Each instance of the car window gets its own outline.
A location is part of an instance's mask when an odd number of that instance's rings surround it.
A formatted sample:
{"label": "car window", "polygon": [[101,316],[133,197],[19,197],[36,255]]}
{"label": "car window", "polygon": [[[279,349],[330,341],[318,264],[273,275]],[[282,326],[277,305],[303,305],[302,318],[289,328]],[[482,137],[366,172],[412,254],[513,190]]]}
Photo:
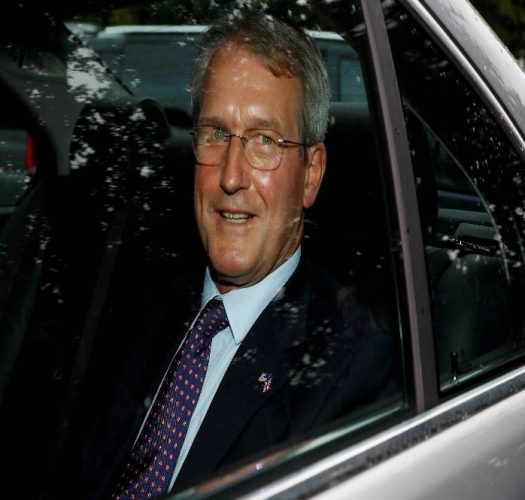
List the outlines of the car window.
{"label": "car window", "polygon": [[[129,396],[118,380],[130,353],[138,353],[142,339],[136,328],[158,300],[170,299],[173,280],[183,284],[187,275],[203,271],[206,261],[195,225],[193,213],[193,156],[188,108],[188,87],[196,36],[155,30],[128,36],[138,21],[133,18],[133,25],[113,29],[91,30],[86,42],[99,51],[121,83],[142,103],[138,108],[124,88],[112,95],[96,91],[69,109],[70,136],[66,138],[70,171],[46,178],[41,187],[42,199],[38,204],[38,231],[22,255],[22,266],[32,280],[15,284],[8,291],[14,304],[24,296],[27,306],[14,334],[20,347],[9,357],[10,378],[4,381],[2,428],[28,424],[29,405],[36,405],[45,415],[27,434],[24,442],[33,442],[45,463],[32,486],[36,494],[47,487],[60,489],[65,482],[73,482],[86,463],[95,465],[88,456],[105,419],[100,412]],[[321,31],[318,39],[328,65],[332,97],[326,144],[329,164],[323,188],[315,206],[306,214],[303,252],[321,278],[339,291],[332,301],[343,310],[346,322],[369,326],[378,343],[365,356],[352,362],[348,373],[325,375],[346,379],[351,372],[357,402],[336,401],[320,412],[318,425],[304,425],[302,420],[279,445],[283,457],[294,456],[293,446],[302,446],[308,455],[309,439],[317,440],[314,448],[354,442],[399,419],[412,405],[410,366],[403,363],[408,351],[401,334],[405,322],[403,280],[400,275],[399,238],[393,204],[383,195],[390,181],[387,166],[381,159],[382,139],[373,132],[375,88],[364,76],[368,55],[362,37],[355,37],[350,44],[337,35]],[[324,374],[325,352],[303,357],[293,382],[315,391]],[[109,78],[96,61],[95,53],[79,49],[73,37],[58,51],[80,53],[85,58],[75,63],[96,66],[100,78]],[[277,445],[241,453],[231,465],[245,463],[277,449]],[[6,447],[19,457],[15,433],[5,436]],[[356,383],[362,373],[371,369],[365,358],[378,365],[367,381]],[[38,372],[35,402],[24,398]],[[276,429],[270,425],[255,430],[263,437],[272,436]],[[364,341],[357,333],[358,327],[346,348]],[[332,326],[324,327],[321,316],[319,330],[329,337]],[[315,419],[305,408],[301,415],[305,422]],[[296,404],[285,399],[273,411]],[[377,393],[372,397],[364,396],[370,383]],[[57,88],[67,88],[65,76]],[[161,358],[147,361],[155,366]]]}
{"label": "car window", "polygon": [[525,344],[523,336],[525,315],[523,308],[524,281],[522,244],[523,222],[522,174],[524,165],[492,113],[473,87],[438,46],[400,10],[394,8],[388,14],[389,31],[404,106],[426,250],[427,270],[432,301],[435,345],[442,392],[448,393],[455,388],[467,387],[469,382],[496,372],[504,366],[514,366],[516,359],[523,357]]}
{"label": "car window", "polygon": [[[387,332],[393,343],[395,372],[391,386],[385,390],[385,399],[363,408],[354,416],[348,416],[348,421],[366,431],[364,414],[375,420],[404,408],[407,400],[404,368],[401,362],[403,349],[399,332],[398,303],[394,286],[397,262],[392,258],[390,249],[397,237],[389,230],[387,202],[383,197],[384,181],[373,130],[370,123],[369,96],[365,87],[361,59],[366,57],[363,46],[352,47],[338,35],[321,31],[313,37],[318,43],[327,63],[332,94],[330,122],[326,139],[329,163],[319,198],[306,216],[303,250],[308,257],[342,285],[341,299],[357,297],[382,331]],[[124,312],[134,303],[133,309],[139,310],[144,307],[145,292],[158,294],[161,289],[160,275],[182,275],[190,270],[197,271],[206,263],[193,220],[193,156],[188,134],[177,127],[171,127],[175,142],[169,147],[167,168],[153,167],[147,177],[141,179],[144,189],[125,230],[109,298],[112,308],[103,331],[111,330],[127,315],[130,322],[133,316]],[[153,97],[162,105],[169,120],[173,111],[170,102],[180,109],[189,110],[189,83],[196,44],[202,33],[195,34],[191,25],[187,34],[178,34],[185,27],[133,26],[108,27],[89,43],[104,57],[103,45],[112,39],[113,61],[118,61],[118,74],[137,95]],[[338,228],[334,229],[333,213],[348,213]],[[134,285],[130,287],[130,269],[134,269]],[[353,145],[349,154],[347,147],[348,142]],[[299,432],[293,442],[301,438]],[[121,39],[117,43],[115,32]],[[172,126],[181,122],[171,121]]]}

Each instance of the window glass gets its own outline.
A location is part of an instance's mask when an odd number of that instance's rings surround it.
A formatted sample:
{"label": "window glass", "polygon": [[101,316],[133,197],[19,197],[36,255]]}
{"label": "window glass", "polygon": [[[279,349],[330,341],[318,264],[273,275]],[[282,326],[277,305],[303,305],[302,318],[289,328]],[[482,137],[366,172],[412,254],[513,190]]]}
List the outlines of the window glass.
{"label": "window glass", "polygon": [[522,182],[524,165],[496,121],[494,115],[454,65],[421,29],[401,9],[393,8],[387,12],[388,26],[404,105],[424,238],[426,247],[427,271],[432,298],[435,344],[442,391],[464,386],[468,381],[491,373],[524,355],[524,312],[523,307],[524,280],[522,243],[523,231],[523,195]]}
{"label": "window glass", "polygon": [[[84,65],[97,67],[96,79],[80,83],[105,91],[92,93],[82,101],[62,106],[71,134],[67,137],[70,169],[62,175],[49,175],[39,186],[39,197],[20,227],[38,227],[23,250],[9,294],[8,322],[17,345],[9,359],[10,378],[2,388],[2,441],[19,463],[30,443],[41,466],[34,473],[31,494],[75,498],[108,486],[117,463],[131,447],[146,418],[162,379],[180,342],[173,341],[180,331],[187,331],[199,305],[207,260],[193,216],[195,163],[190,133],[188,85],[200,24],[208,24],[216,15],[189,16],[186,34],[179,21],[165,28],[137,26],[143,14],[159,9],[151,4],[104,13],[102,20],[118,20],[117,26],[77,22],[69,27],[89,32],[83,39],[99,52],[119,81],[110,80],[91,51],[81,50]],[[390,181],[379,154],[383,145],[373,128],[374,78],[364,76],[368,58],[360,9],[353,3],[343,14],[355,31],[344,40],[323,21],[290,14],[293,23],[316,30],[315,38],[325,56],[330,80],[331,98],[326,146],[329,163],[317,201],[305,214],[301,256],[307,280],[290,291],[298,296],[288,302],[288,281],[269,306],[266,320],[276,342],[247,335],[247,348],[231,363],[257,364],[289,334],[294,340],[289,347],[291,357],[270,370],[263,363],[255,379],[225,375],[231,403],[211,406],[202,428],[212,429],[209,445],[201,439],[199,461],[188,455],[189,470],[224,444],[224,457],[217,457],[205,472],[187,476],[185,487],[258,457],[271,467],[309,462],[316,453],[329,454],[400,419],[411,408],[410,373],[403,363],[405,348],[401,334],[405,321],[398,235],[393,206],[384,194]],[[237,424],[237,415],[225,412],[252,402],[254,411],[243,423],[246,433],[226,444],[217,443]],[[38,118],[41,108],[65,97],[56,90],[68,88],[65,77],[55,83],[33,111]],[[62,47],[49,47],[66,60],[77,44],[72,36]],[[15,427],[27,428],[20,448]],[[178,3],[162,2],[162,11],[168,14]],[[68,38],[56,32],[50,37],[58,44]],[[158,25],[169,25],[174,16],[168,15],[166,20],[157,17]],[[310,344],[294,337],[306,330]],[[256,475],[261,467],[250,464],[245,469]],[[31,424],[34,407],[43,416]],[[309,395],[315,395],[317,410],[309,402]],[[29,390],[37,393],[33,400],[25,397]],[[133,99],[121,86],[121,82],[134,94]]]}
{"label": "window glass", "polygon": [[355,59],[347,58],[341,58],[339,61],[339,81],[340,99],[343,101],[348,101],[353,102],[362,100],[364,88],[361,68]]}
{"label": "window glass", "polygon": [[[388,227],[386,205],[383,195],[383,181],[373,133],[361,61],[365,54],[361,36],[356,38],[353,46],[332,31],[321,31],[311,32],[327,65],[331,90],[330,124],[327,132],[328,165],[321,192],[313,207],[306,213],[303,249],[305,256],[342,285],[341,296],[356,297],[365,306],[381,329],[387,332],[394,344],[396,373],[390,400],[399,405],[404,383],[401,365],[401,351],[393,277],[394,271],[390,248],[396,245]],[[148,211],[141,205],[126,229],[124,244],[115,271],[123,274],[114,280],[111,299],[116,301],[115,307],[129,308],[129,302],[141,310],[144,293],[136,294],[128,285],[128,272],[140,262],[137,280],[146,280],[139,289],[160,288],[159,274],[170,272],[177,276],[191,270],[198,271],[206,263],[194,225],[192,201],[193,189],[193,157],[187,135],[190,125],[183,129],[180,122],[171,121],[174,137],[178,138],[170,163],[173,172],[155,167],[142,195],[148,197]],[[189,86],[196,45],[204,28],[197,17],[195,25],[168,27],[142,25],[105,27],[90,42],[104,56],[102,45],[113,39],[110,49],[122,51],[113,60],[119,60],[118,73],[136,94],[155,98],[161,103],[170,120],[171,102],[179,109],[189,110]],[[343,222],[334,227],[333,213],[348,213]],[[164,199],[161,195],[163,182],[172,190]],[[115,312],[107,320],[121,322],[123,318]],[[350,157],[347,148],[348,142],[353,144]]]}
{"label": "window glass", "polygon": [[16,205],[28,187],[31,178],[36,172],[35,150],[33,139],[29,131],[29,125],[21,114],[18,103],[14,102],[12,96],[1,96],[0,105],[5,110],[0,121],[0,224],[13,212]]}
{"label": "window glass", "polygon": [[[183,25],[170,27],[164,26],[126,25],[108,27],[99,31],[96,36],[90,37],[87,41],[135,94],[154,98],[160,102],[168,112],[168,118],[177,116],[176,112],[189,112],[189,92],[193,62],[199,41],[206,26]],[[332,101],[366,102],[366,94],[359,59],[354,49],[347,44],[339,35],[333,32],[309,31],[322,52],[330,79]],[[177,126],[176,117],[173,124]]]}
{"label": "window glass", "polygon": [[337,102],[341,101],[366,103],[366,92],[359,57],[355,50],[344,41],[342,37],[332,32],[318,32],[312,31],[311,33],[318,45],[324,58],[330,80],[331,88],[331,100]]}
{"label": "window glass", "polygon": [[184,27],[170,29],[165,27],[126,26],[122,28],[114,27],[101,31],[98,36],[89,42],[117,73],[123,81],[135,94],[156,99],[168,110],[168,116],[173,116],[174,111],[189,113],[189,90],[193,61],[202,30],[196,31],[193,26],[187,26],[185,32]]}

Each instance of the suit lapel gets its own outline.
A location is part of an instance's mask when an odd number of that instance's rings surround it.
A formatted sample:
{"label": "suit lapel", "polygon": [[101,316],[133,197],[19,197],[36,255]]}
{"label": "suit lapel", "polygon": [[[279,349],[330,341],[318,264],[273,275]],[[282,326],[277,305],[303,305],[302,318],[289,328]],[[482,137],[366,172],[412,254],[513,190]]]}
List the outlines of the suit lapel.
{"label": "suit lapel", "polygon": [[[252,415],[290,378],[290,359],[292,348],[304,341],[309,288],[305,282],[303,268],[299,267],[285,287],[284,294],[270,303],[249,331],[234,357],[219,387],[177,479],[176,489],[191,485],[192,478],[206,476],[214,471],[232,444],[241,433]],[[271,378],[270,387],[265,389],[264,382],[258,380],[262,374],[269,374]],[[216,422],[220,422],[219,429]]]}

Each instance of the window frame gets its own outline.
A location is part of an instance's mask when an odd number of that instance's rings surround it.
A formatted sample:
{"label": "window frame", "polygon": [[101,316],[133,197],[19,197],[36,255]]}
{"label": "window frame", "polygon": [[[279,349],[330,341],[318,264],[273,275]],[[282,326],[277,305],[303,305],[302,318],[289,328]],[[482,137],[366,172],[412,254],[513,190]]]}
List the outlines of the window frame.
{"label": "window frame", "polygon": [[374,0],[373,2],[361,1],[371,55],[370,56],[378,88],[378,98],[381,109],[379,115],[384,119],[382,124],[393,183],[394,196],[397,213],[404,275],[411,350],[411,362],[416,413],[420,413],[436,405],[438,401],[438,387],[430,301],[427,277],[425,256],[413,169],[401,98],[381,2]]}

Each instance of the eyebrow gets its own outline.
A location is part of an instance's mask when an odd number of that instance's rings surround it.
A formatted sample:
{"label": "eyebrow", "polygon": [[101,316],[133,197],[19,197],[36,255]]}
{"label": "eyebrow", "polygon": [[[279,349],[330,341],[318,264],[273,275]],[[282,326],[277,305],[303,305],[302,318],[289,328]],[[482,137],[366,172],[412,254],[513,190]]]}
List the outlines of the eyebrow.
{"label": "eyebrow", "polygon": [[[262,118],[254,118],[250,125],[246,130],[261,129],[265,129],[272,130],[279,133],[282,133],[280,124],[274,120]],[[204,117],[199,119],[197,126],[208,126],[219,127],[225,130],[229,130],[225,123],[222,119],[212,116]]]}
{"label": "eyebrow", "polygon": [[222,120],[218,118],[214,117],[206,117],[202,118],[199,118],[198,123],[197,121],[197,126],[210,126],[222,128],[226,129],[227,128]]}

